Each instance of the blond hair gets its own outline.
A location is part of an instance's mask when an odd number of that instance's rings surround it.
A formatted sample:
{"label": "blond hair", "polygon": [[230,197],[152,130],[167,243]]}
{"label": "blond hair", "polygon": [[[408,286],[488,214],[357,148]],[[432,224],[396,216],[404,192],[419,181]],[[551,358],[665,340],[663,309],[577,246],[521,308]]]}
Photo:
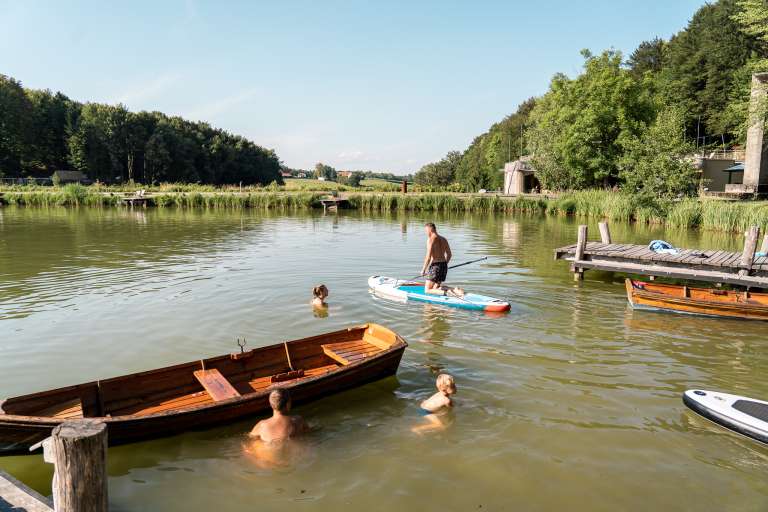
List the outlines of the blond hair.
{"label": "blond hair", "polygon": [[449,388],[455,388],[455,384],[454,377],[448,374],[442,373],[438,375],[436,381],[436,385],[438,389]]}

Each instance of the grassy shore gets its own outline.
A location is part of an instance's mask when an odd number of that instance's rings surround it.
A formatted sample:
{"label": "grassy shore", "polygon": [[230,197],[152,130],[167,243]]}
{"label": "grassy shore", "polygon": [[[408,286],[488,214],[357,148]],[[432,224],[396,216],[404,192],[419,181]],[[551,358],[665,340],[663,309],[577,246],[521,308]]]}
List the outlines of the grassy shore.
{"label": "grassy shore", "polygon": [[[508,197],[491,194],[421,193],[370,192],[366,191],[345,193],[351,208],[367,211],[409,211],[502,213],[521,212],[662,225],[679,228],[695,228],[734,232],[742,231],[753,225],[768,226],[768,201],[726,201],[711,199],[685,199],[677,201],[647,201],[630,195],[600,190],[589,190],[561,194],[557,197],[533,196]],[[321,207],[320,200],[325,194],[317,191],[293,191],[277,189],[247,189],[240,193],[240,188],[220,189],[204,189],[155,191],[149,197],[149,204],[156,207],[211,208],[309,209]],[[72,185],[61,187],[14,187],[1,189],[3,203],[25,206],[85,206],[106,207],[119,205],[124,194],[101,187]]]}

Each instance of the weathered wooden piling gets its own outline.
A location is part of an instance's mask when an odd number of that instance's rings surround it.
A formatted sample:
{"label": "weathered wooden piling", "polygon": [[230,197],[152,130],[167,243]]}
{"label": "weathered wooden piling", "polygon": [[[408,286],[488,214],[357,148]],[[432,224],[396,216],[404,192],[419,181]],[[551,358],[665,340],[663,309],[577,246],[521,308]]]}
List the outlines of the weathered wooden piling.
{"label": "weathered wooden piling", "polygon": [[598,225],[601,237],[601,242],[605,244],[612,244],[611,237],[609,227],[607,222],[600,222]]}
{"label": "weathered wooden piling", "polygon": [[745,233],[745,241],[740,264],[741,269],[739,271],[739,275],[745,276],[749,275],[753,262],[760,230],[758,226],[751,226]]}
{"label": "weathered wooden piling", "polygon": [[404,179],[401,184],[401,193],[406,194],[408,190],[407,183],[408,182]]}
{"label": "weathered wooden piling", "polygon": [[588,229],[586,225],[579,225],[576,249],[573,267],[574,275],[574,280],[577,281],[583,280],[583,268],[579,267],[578,263],[583,260],[587,242]]}
{"label": "weathered wooden piling", "polygon": [[768,231],[764,236],[761,246],[760,252],[766,254],[768,254]]}
{"label": "weathered wooden piling", "polygon": [[56,512],[107,512],[108,503],[107,476],[106,472],[107,428],[103,422],[87,420],[74,420],[62,423],[53,430],[51,438],[43,442],[45,461],[54,463],[55,467],[52,487],[54,508]]}

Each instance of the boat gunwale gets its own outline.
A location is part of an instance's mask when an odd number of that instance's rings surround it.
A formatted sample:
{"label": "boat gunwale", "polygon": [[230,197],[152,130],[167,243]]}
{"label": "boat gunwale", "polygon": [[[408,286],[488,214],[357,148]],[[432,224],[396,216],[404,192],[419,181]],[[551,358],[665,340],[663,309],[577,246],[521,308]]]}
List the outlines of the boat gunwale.
{"label": "boat gunwale", "polygon": [[[633,299],[637,298],[651,300],[656,299],[671,304],[676,304],[696,306],[706,306],[726,310],[740,310],[747,309],[751,311],[762,312],[768,313],[768,305],[757,302],[733,302],[709,300],[670,295],[661,291],[649,290],[636,286],[635,282],[646,283],[643,281],[637,281],[633,279],[627,278],[627,287],[628,297],[631,303],[634,303]],[[705,288],[690,288],[700,290],[708,290]],[[672,287],[676,285],[660,285]],[[652,283],[651,286],[661,286]]]}
{"label": "boat gunwale", "polygon": [[[276,387],[291,388],[310,384],[333,375],[339,375],[380,360],[393,353],[404,351],[408,344],[398,333],[384,326],[372,322],[349,327],[336,331],[285,342],[289,344],[296,342],[306,342],[360,329],[364,330],[372,326],[377,326],[393,334],[395,339],[391,346],[363,359],[347,364],[317,375],[290,380],[270,386],[260,391],[256,391],[218,401],[161,411],[144,415],[93,416],[80,418],[84,420],[101,421],[109,424],[135,422],[197,412],[204,410],[214,410],[242,403],[247,403],[262,398],[270,393]],[[126,377],[135,377],[180,368],[197,362],[193,361],[106,379],[93,381],[9,398],[31,398],[41,396],[51,392],[68,390]],[[18,425],[28,423],[33,426],[49,425],[54,426],[61,424],[65,419],[52,417],[10,414],[3,412],[2,405],[8,399],[0,401],[0,423],[6,422]],[[282,343],[251,349],[252,352],[271,348],[282,347]],[[204,359],[205,362],[231,357],[227,354]]]}

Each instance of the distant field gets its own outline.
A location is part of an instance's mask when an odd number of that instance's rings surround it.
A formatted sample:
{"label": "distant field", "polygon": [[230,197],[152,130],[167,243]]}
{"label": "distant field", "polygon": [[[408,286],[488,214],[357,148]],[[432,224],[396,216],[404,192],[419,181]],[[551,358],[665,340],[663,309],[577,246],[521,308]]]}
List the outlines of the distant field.
{"label": "distant field", "polygon": [[328,181],[322,181],[315,179],[308,179],[284,178],[285,186],[285,191],[318,191],[347,190],[348,188],[337,183]]}
{"label": "distant field", "polygon": [[322,181],[315,179],[305,179],[285,178],[285,191],[294,191],[298,190],[305,191],[330,191],[334,190],[345,191],[365,190],[384,191],[400,191],[400,186],[398,183],[390,182],[380,179],[365,179],[361,181],[361,188],[352,187],[329,181]]}

